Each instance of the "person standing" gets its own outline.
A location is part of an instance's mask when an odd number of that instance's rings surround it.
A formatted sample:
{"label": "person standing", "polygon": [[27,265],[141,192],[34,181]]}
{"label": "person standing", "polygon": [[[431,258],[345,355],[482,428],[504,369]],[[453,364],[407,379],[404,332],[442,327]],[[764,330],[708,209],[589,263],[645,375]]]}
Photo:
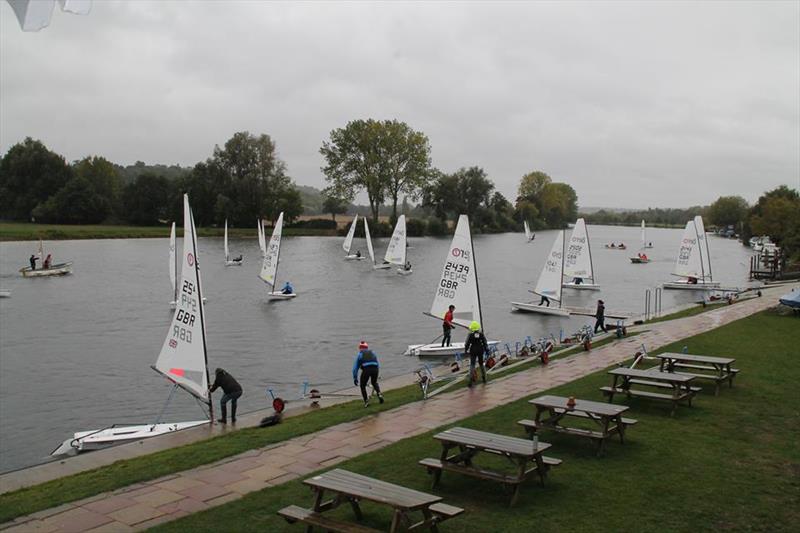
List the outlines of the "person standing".
{"label": "person standing", "polygon": [[[359,351],[355,360],[352,371],[354,385],[360,386],[362,397],[364,401],[364,407],[369,407],[369,398],[366,391],[368,381],[371,382],[373,388],[377,394],[380,403],[384,404],[384,398],[381,392],[378,384],[379,366],[377,355],[370,349],[366,341],[361,341],[358,346]],[[358,374],[359,368],[361,371],[360,381],[359,383]]]}
{"label": "person standing", "polygon": [[36,269],[36,261],[39,259],[33,254],[32,254],[29,259],[31,271]]}
{"label": "person standing", "polygon": [[451,332],[454,328],[453,321],[453,313],[455,309],[455,305],[450,305],[444,317],[442,327],[443,325],[443,337],[441,347],[451,347]]}
{"label": "person standing", "polygon": [[48,269],[51,267],[52,261],[52,255],[50,254],[48,254],[43,263],[43,269]]}
{"label": "person standing", "polygon": [[469,327],[470,332],[466,339],[464,351],[469,354],[470,360],[470,376],[469,387],[472,387],[476,379],[475,370],[476,360],[479,366],[481,374],[482,382],[486,384],[486,379],[483,356],[489,350],[487,341],[481,330],[480,324],[476,321],[472,321]]}
{"label": "person standing", "polygon": [[231,401],[231,419],[232,423],[236,423],[237,402],[243,392],[241,385],[236,381],[234,377],[221,368],[215,369],[215,380],[208,393],[212,393],[218,388],[222,388],[224,394],[220,400],[221,418],[217,421],[222,424],[227,424],[227,402]]}
{"label": "person standing", "polygon": [[604,333],[608,331],[607,330],[604,324],[604,314],[605,308],[603,300],[598,300],[598,302],[595,316],[596,318],[596,322],[594,328],[594,333],[598,333],[598,329],[602,329]]}
{"label": "person standing", "polygon": [[545,303],[548,308],[550,306],[550,302],[549,298],[544,295],[541,295],[541,297],[540,301],[538,305],[541,306]]}

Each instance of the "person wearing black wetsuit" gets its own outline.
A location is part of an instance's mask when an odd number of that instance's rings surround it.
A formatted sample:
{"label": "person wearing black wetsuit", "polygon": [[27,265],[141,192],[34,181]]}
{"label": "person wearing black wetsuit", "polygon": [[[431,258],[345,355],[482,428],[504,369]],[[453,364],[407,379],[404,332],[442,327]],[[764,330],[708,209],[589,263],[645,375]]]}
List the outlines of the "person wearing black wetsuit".
{"label": "person wearing black wetsuit", "polygon": [[220,400],[221,418],[217,421],[222,424],[227,424],[227,402],[231,401],[231,419],[232,423],[236,423],[237,402],[243,392],[241,385],[236,381],[234,377],[221,368],[217,368],[215,372],[215,380],[208,392],[212,393],[218,388],[222,388],[224,394]]}
{"label": "person wearing black wetsuit", "polygon": [[484,335],[480,329],[480,325],[477,321],[473,321],[470,325],[470,332],[465,342],[464,352],[469,354],[470,360],[470,376],[469,387],[472,387],[476,377],[474,372],[475,370],[476,360],[480,368],[482,382],[486,384],[486,378],[483,357],[489,350],[488,343]]}

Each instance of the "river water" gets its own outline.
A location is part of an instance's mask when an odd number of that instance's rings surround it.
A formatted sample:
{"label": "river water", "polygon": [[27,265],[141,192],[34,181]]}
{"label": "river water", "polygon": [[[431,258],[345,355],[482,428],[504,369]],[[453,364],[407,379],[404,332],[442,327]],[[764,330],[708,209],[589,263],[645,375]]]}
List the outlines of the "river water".
{"label": "river water", "polygon": [[[62,241],[45,243],[55,262],[74,260],[74,274],[57,278],[25,279],[16,272],[39,245],[31,242],[0,243],[0,288],[13,290],[11,297],[0,300],[0,469],[4,471],[38,463],[73,432],[116,424],[153,422],[169,392],[170,384],[148,367],[155,362],[172,315],[165,239]],[[410,238],[409,258],[415,273],[407,278],[391,271],[373,271],[368,261],[343,261],[342,238],[284,237],[278,281],[291,280],[299,296],[291,301],[267,302],[265,285],[256,277],[261,267],[256,239],[231,241],[232,255],[245,254],[243,267],[224,267],[221,238],[200,238],[198,243],[206,310],[209,367],[222,366],[240,380],[246,392],[239,404],[241,412],[267,407],[266,386],[287,398],[298,395],[304,379],[325,392],[343,388],[351,382],[351,368],[359,339],[367,340],[380,357],[382,376],[412,372],[420,360],[401,355],[408,344],[430,342],[441,332],[440,323],[421,314],[430,308],[450,238]],[[510,300],[527,301],[557,232],[543,231],[529,244],[520,233],[473,237],[485,328],[490,337],[511,343],[564,330],[567,334],[594,320],[588,317],[557,318],[510,312]],[[683,229],[649,229],[651,264],[635,265],[628,260],[639,240],[639,228],[589,226],[589,233],[600,292],[565,290],[565,305],[593,307],[598,297],[604,299],[608,313],[642,314],[645,290],[669,279]],[[714,276],[725,286],[745,286],[749,251],[735,241],[709,236]],[[195,420],[202,413],[187,393],[177,393],[164,421]],[[699,296],[683,291],[664,291],[664,309],[691,302]],[[603,243],[622,240],[630,246],[627,251],[605,249]],[[375,249],[382,255],[388,240],[378,238]],[[354,246],[366,254],[365,241],[356,239]],[[454,340],[460,340],[461,330],[454,331]]]}

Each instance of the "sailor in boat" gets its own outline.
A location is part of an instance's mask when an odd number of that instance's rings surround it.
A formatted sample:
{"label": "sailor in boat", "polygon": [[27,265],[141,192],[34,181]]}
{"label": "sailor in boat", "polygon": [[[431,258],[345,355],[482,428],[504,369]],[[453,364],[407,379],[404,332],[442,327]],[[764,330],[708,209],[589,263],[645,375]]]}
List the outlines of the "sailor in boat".
{"label": "sailor in boat", "polygon": [[[368,381],[371,382],[373,388],[377,394],[380,403],[384,404],[384,399],[378,384],[379,366],[377,355],[370,349],[367,342],[362,340],[358,347],[359,351],[353,365],[352,371],[354,386],[360,386],[360,388],[365,407],[369,407],[369,398],[366,391]],[[361,371],[360,382],[358,375],[359,368]]]}
{"label": "sailor in boat", "polygon": [[621,244],[617,247],[622,248],[624,249],[625,247],[624,243],[619,243]]}
{"label": "sailor in boat", "polygon": [[233,262],[241,262],[243,258],[243,255],[241,254],[237,257],[232,259]]}
{"label": "sailor in boat", "polygon": [[36,261],[39,259],[33,254],[32,254],[29,259],[31,271],[36,269]]}
{"label": "sailor in boat", "polygon": [[580,285],[583,281],[584,280],[580,277],[577,277],[577,276],[573,279],[573,283],[576,285]]}
{"label": "sailor in boat", "polygon": [[541,299],[538,305],[540,306],[545,305],[548,307],[550,306],[550,302],[549,298],[544,295],[541,295]]}
{"label": "sailor in boat", "polygon": [[470,359],[470,378],[468,386],[471,388],[476,380],[475,366],[477,361],[480,369],[482,381],[485,385],[486,379],[483,356],[489,352],[488,343],[485,336],[481,331],[480,324],[476,321],[472,321],[469,327],[470,332],[466,340],[464,349],[465,353],[469,353]]}
{"label": "sailor in boat", "polygon": [[281,291],[282,294],[293,294],[293,288],[289,281],[287,281]]}
{"label": "sailor in boat", "polygon": [[404,267],[403,267],[405,271],[411,271],[412,266],[410,261],[407,261],[404,265]]}
{"label": "sailor in boat", "polygon": [[446,347],[444,346],[451,347],[451,332],[455,327],[453,324],[453,314],[455,309],[455,305],[449,305],[448,310],[445,314],[443,321],[443,337],[441,347]]}
{"label": "sailor in boat", "polygon": [[43,263],[43,269],[48,269],[51,267],[52,259],[52,255],[50,254],[48,254]]}
{"label": "sailor in boat", "polygon": [[358,259],[359,258],[361,257],[361,253],[360,250],[357,250],[355,255]]}
{"label": "sailor in boat", "polygon": [[595,316],[596,318],[596,322],[594,328],[594,333],[597,333],[598,329],[602,329],[604,333],[608,331],[607,330],[604,324],[604,314],[605,308],[603,300],[598,300],[598,302]]}
{"label": "sailor in boat", "polygon": [[612,242],[610,246],[612,248],[616,248],[616,246],[614,242]]}
{"label": "sailor in boat", "polygon": [[217,421],[222,424],[227,424],[227,402],[231,401],[231,422],[236,423],[237,402],[243,392],[241,385],[237,382],[233,376],[220,367],[215,370],[215,380],[208,393],[212,393],[218,388],[222,388],[224,394],[220,400],[220,404],[221,418]]}
{"label": "sailor in boat", "polygon": [[690,284],[696,284],[698,283],[698,279],[696,277],[690,276],[689,276],[687,280],[687,283]]}

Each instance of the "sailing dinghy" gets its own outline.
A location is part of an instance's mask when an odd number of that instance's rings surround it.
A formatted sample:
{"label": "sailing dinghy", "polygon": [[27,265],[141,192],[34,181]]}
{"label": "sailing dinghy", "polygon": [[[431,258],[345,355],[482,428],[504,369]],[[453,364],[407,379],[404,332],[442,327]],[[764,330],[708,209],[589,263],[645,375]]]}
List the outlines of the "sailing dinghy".
{"label": "sailing dinghy", "polygon": [[[584,218],[578,218],[565,251],[564,262],[564,276],[571,280],[563,283],[561,287],[581,290],[599,290],[600,286],[596,282],[589,237]],[[578,278],[581,282],[577,283]]]}
{"label": "sailing dinghy", "polygon": [[359,254],[351,254],[350,252],[355,233],[356,225],[357,225],[358,215],[356,214],[344,241],[343,245],[343,249],[346,253],[345,260],[361,260],[365,258]]}
{"label": "sailing dinghy", "polygon": [[526,219],[524,222],[524,231],[527,243],[528,242],[532,242],[535,238],[535,233],[531,233],[530,227]]}
{"label": "sailing dinghy", "polygon": [[369,256],[373,264],[373,269],[377,270],[388,269],[392,267],[391,263],[385,261],[381,264],[376,264],[375,256],[370,233],[367,220],[367,217],[364,217],[364,228]]}
{"label": "sailing dinghy", "polygon": [[400,215],[397,220],[395,227],[384,258],[385,263],[401,266],[396,271],[402,275],[411,275],[413,271],[407,261],[407,250],[406,227],[405,215]]}
{"label": "sailing dinghy", "polygon": [[283,212],[281,212],[275,224],[271,238],[267,247],[267,250],[262,263],[262,268],[259,277],[273,290],[267,294],[271,300],[286,300],[294,298],[297,294],[293,292],[288,294],[276,289],[277,272],[279,263],[282,232],[283,220]]}
{"label": "sailing dinghy", "polygon": [[228,243],[228,228],[227,219],[225,220],[224,237],[224,244],[225,262],[225,266],[241,266],[243,262],[243,258],[241,254],[236,258],[231,259]]}
{"label": "sailing dinghy", "polygon": [[544,314],[564,317],[568,317],[570,313],[567,309],[562,308],[562,283],[564,268],[564,232],[562,229],[553,244],[540,275],[533,293],[547,298],[558,303],[558,307],[535,304],[531,302],[511,302],[511,310]]}
{"label": "sailing dinghy", "polygon": [[204,316],[194,221],[189,205],[188,195],[184,195],[184,232],[179,301],[157,360],[152,368],[173,384],[167,400],[167,405],[179,387],[193,396],[208,409],[208,418],[198,421],[167,423],[160,423],[161,414],[153,424],[125,426],[113,426],[101,429],[78,432],[71,438],[64,441],[51,455],[61,455],[74,451],[81,452],[103,448],[113,445],[140,440],[210,423],[214,419],[209,386]]}
{"label": "sailing dinghy", "polygon": [[45,257],[43,246],[43,242],[40,238],[39,250],[37,255],[42,266],[40,269],[34,269],[29,266],[21,268],[19,270],[23,277],[40,277],[65,275],[71,273],[72,269],[72,262],[68,262],[51,264],[46,268],[44,268],[44,263]]}
{"label": "sailing dinghy", "polygon": [[702,217],[698,216],[687,222],[683,235],[673,275],[684,279],[663,284],[663,289],[703,290],[716,289],[721,284],[713,281],[708,244],[705,233]]}
{"label": "sailing dinghy", "polygon": [[[652,248],[652,244],[646,241],[646,233],[645,220],[642,220],[641,225],[641,239],[642,243],[640,249],[641,250],[648,249]],[[638,252],[636,257],[630,257],[630,261],[635,264],[645,264],[651,261],[643,251]]]}
{"label": "sailing dinghy", "polygon": [[[482,321],[478,281],[471,235],[467,215],[460,215],[454,236],[448,251],[441,276],[430,311],[427,315],[442,321],[450,305],[455,305],[453,324],[467,329],[472,321],[477,321],[485,332],[485,325]],[[450,356],[464,353],[464,342],[453,342],[451,346],[443,347],[438,343],[409,345],[405,353],[406,355],[427,356]],[[494,347],[499,341],[489,339],[488,343],[490,348]]]}

